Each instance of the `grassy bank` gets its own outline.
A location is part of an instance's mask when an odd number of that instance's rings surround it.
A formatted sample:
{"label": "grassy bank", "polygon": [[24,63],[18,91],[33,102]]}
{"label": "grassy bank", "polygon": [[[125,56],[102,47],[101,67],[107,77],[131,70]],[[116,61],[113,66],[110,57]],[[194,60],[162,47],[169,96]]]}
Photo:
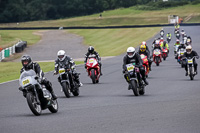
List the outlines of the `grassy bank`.
{"label": "grassy bank", "polygon": [[68,30],[69,32],[77,34],[84,37],[84,44],[89,46],[90,45],[94,46],[96,50],[100,53],[101,56],[114,56],[119,55],[125,52],[127,48],[127,47],[131,46],[135,47],[141,43],[143,41],[145,41],[154,36],[160,29],[161,28],[133,28],[131,29],[98,29],[86,30],[88,29],[80,30]]}
{"label": "grassy bank", "polygon": [[27,41],[28,45],[31,45],[37,43],[41,38],[41,36],[37,33],[39,33],[38,31],[28,30],[1,30],[0,33],[1,37],[0,42],[0,47],[5,48],[11,46],[12,46],[18,42],[18,40],[20,40]]}
{"label": "grassy bank", "polygon": [[102,18],[99,18],[99,14],[96,14],[82,17],[78,17],[66,19],[62,19],[45,21],[36,21],[16,24],[17,23],[5,24],[0,24],[0,27],[56,27],[61,26],[65,27],[74,26],[114,26],[119,25],[117,26],[126,25],[134,25],[155,24],[164,24],[168,23],[168,15],[177,15],[184,19],[188,16],[192,14],[192,18],[196,18],[197,19],[192,19],[187,22],[200,22],[200,4],[193,5],[187,4],[189,5],[175,7],[167,8],[166,9],[149,11],[145,10],[138,10],[138,6],[134,6],[129,8],[122,8],[114,10],[106,11],[102,12]]}

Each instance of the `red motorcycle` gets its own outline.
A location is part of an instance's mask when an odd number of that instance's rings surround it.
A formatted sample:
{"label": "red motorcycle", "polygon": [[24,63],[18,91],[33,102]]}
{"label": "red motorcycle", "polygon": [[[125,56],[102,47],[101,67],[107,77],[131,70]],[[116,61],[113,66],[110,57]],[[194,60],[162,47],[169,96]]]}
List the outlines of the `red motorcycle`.
{"label": "red motorcycle", "polygon": [[160,49],[155,49],[153,52],[153,60],[158,67],[159,65],[159,63],[162,62],[162,58],[161,51]]}
{"label": "red motorcycle", "polygon": [[146,55],[142,54],[140,55],[142,60],[143,60],[143,66],[145,70],[145,76],[148,77],[149,69],[149,63]]}
{"label": "red motorcycle", "polygon": [[165,61],[168,56],[168,51],[167,47],[162,47],[162,57]]}
{"label": "red motorcycle", "polygon": [[88,77],[89,75],[92,80],[93,84],[98,83],[99,83],[100,73],[100,68],[98,63],[96,59],[94,58],[89,58],[87,61],[86,65],[88,74]]}

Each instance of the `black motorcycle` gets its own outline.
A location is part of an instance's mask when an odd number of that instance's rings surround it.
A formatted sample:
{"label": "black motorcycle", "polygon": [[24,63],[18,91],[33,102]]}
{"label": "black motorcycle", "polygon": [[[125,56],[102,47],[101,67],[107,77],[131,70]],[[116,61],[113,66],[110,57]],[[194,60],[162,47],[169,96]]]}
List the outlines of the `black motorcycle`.
{"label": "black motorcycle", "polygon": [[33,114],[37,116],[41,115],[42,110],[46,109],[48,108],[50,112],[55,113],[58,111],[58,105],[57,100],[53,100],[51,93],[46,89],[45,84],[44,86],[41,82],[43,81],[36,75],[35,71],[31,70],[29,70],[21,73],[19,80],[20,88],[21,91],[23,91],[25,98],[26,96],[27,102],[28,104],[30,109],[33,113]]}
{"label": "black motorcycle", "polygon": [[[135,65],[135,63],[130,63],[132,64],[127,64],[126,67],[125,75],[128,77],[126,77],[128,81],[130,86],[131,86],[131,90],[132,89],[135,96],[144,95],[145,91],[145,85],[143,81],[142,82],[142,78],[140,74],[138,66]],[[140,81],[138,81],[138,74],[140,77]]]}
{"label": "black motorcycle", "polygon": [[75,96],[79,96],[79,85],[77,81],[76,82],[74,75],[73,77],[72,71],[71,69],[63,68],[59,68],[59,75],[58,79],[62,87],[62,90],[67,98],[70,98],[71,94],[71,93]]}

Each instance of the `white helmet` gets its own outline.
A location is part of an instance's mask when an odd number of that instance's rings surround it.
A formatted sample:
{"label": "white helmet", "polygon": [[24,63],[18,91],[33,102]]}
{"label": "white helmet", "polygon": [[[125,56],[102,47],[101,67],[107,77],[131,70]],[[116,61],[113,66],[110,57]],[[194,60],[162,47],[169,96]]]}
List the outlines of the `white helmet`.
{"label": "white helmet", "polygon": [[65,59],[66,55],[65,56],[65,51],[63,50],[59,50],[57,54],[59,60],[62,61]]}
{"label": "white helmet", "polygon": [[189,44],[186,48],[187,55],[188,53],[189,55],[192,51],[192,46],[190,45]]}
{"label": "white helmet", "polygon": [[127,54],[129,58],[132,58],[135,54],[135,48],[133,47],[128,47],[127,50]]}

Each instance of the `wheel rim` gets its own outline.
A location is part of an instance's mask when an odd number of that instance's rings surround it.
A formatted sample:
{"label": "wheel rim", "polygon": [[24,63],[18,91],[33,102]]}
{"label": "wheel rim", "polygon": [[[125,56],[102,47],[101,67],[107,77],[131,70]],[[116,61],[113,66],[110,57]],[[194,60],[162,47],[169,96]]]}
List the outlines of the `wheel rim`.
{"label": "wheel rim", "polygon": [[58,109],[58,105],[56,100],[53,100],[52,103],[52,107],[57,110]]}
{"label": "wheel rim", "polygon": [[41,107],[40,104],[36,101],[36,97],[33,97],[31,98],[33,106],[38,113],[42,112],[41,111]]}

